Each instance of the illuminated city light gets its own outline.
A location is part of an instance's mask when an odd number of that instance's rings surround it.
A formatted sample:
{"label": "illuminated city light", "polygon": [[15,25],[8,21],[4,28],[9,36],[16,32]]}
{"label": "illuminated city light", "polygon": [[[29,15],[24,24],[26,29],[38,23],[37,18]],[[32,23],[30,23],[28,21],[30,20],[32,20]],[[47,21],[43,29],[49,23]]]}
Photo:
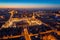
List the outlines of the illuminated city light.
{"label": "illuminated city light", "polygon": [[[15,10],[10,10],[8,13],[10,14],[10,17],[8,21],[5,22],[5,24],[2,25],[2,27],[0,28],[1,31],[2,29],[8,29],[8,28],[17,28],[17,25],[18,23],[16,24],[16,22],[18,22],[22,24],[18,26],[18,28],[21,28],[19,26],[22,26],[23,29],[23,32],[21,34],[18,35],[13,35],[11,34],[11,35],[7,35],[6,37],[5,35],[1,38],[0,39],[12,39],[12,38],[19,38],[19,37],[24,36],[26,40],[31,40],[31,36],[35,36],[35,38],[39,38],[38,35],[40,36],[40,35],[44,35],[43,37],[40,37],[42,40],[57,40],[58,39],[53,36],[53,35],[49,34],[53,32],[56,33],[57,35],[60,35],[60,31],[58,31],[58,29],[56,29],[50,26],[49,24],[45,23],[42,21],[38,19],[40,17],[40,18],[45,18],[40,16],[42,16],[47,15],[42,13],[46,13],[46,11],[42,12],[39,11],[38,12],[32,12],[32,14],[29,15],[27,15],[29,13],[23,14],[21,15],[21,17],[13,17],[14,16],[14,14],[18,14],[18,11]],[[29,33],[29,30],[28,29],[29,29],[29,27],[34,27],[34,26],[42,27],[41,25],[45,25],[47,29],[47,27],[52,28],[51,30],[48,30],[46,31],[44,30],[44,32],[38,32],[38,33],[34,34],[33,33]],[[51,18],[49,16],[45,17],[48,18],[49,20],[54,20]],[[38,31],[38,28],[36,27],[35,31]],[[3,16],[0,16],[0,18],[5,18]],[[55,16],[60,16],[60,15],[57,14]],[[57,24],[60,24],[59,22],[56,22]],[[56,26],[57,28],[59,28],[59,26]],[[24,25],[23,23],[25,23]],[[30,16],[30,17],[27,17]],[[38,18],[35,17],[38,17]],[[34,28],[33,28],[34,31]],[[41,14],[40,14],[41,13]],[[22,23],[21,22],[22,22]],[[44,27],[43,27],[44,28]],[[30,30],[31,31],[31,30]],[[45,35],[44,35],[45,34]]]}

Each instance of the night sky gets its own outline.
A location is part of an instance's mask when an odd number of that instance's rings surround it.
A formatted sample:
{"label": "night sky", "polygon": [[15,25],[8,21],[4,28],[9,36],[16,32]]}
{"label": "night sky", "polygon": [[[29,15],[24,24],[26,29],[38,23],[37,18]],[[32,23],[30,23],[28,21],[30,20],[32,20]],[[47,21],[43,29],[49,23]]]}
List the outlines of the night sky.
{"label": "night sky", "polygon": [[[60,0],[0,0],[0,6],[13,5],[17,6],[17,5],[21,5],[24,6],[22,5],[28,6],[29,4],[29,6],[33,5],[31,6],[35,5],[38,6],[36,5],[40,6],[38,5],[43,5],[47,6],[45,5],[52,6],[54,5],[55,7],[55,5],[60,6]],[[16,5],[15,5],[15,4],[16,4]]]}
{"label": "night sky", "polygon": [[0,0],[0,3],[38,3],[38,4],[43,3],[46,4],[44,3],[53,4],[60,4],[60,0]]}

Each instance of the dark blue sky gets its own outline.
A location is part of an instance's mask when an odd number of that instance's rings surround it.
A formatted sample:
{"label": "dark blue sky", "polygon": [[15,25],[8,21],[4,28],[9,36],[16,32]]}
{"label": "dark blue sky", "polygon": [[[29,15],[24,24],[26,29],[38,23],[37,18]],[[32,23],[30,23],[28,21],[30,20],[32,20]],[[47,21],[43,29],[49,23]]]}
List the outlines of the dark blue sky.
{"label": "dark blue sky", "polygon": [[47,4],[60,4],[60,0],[0,0],[0,3],[33,3],[42,4],[40,3]]}

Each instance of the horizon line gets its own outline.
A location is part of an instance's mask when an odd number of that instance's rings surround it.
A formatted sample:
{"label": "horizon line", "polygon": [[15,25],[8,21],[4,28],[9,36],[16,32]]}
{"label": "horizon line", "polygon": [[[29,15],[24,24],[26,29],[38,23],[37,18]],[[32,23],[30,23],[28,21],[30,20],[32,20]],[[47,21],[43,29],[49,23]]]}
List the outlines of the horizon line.
{"label": "horizon line", "polygon": [[31,4],[27,3],[29,4],[23,3],[18,4],[20,3],[7,3],[9,4],[5,3],[0,3],[0,8],[59,8],[60,6],[60,5],[48,4],[33,4],[29,3]]}

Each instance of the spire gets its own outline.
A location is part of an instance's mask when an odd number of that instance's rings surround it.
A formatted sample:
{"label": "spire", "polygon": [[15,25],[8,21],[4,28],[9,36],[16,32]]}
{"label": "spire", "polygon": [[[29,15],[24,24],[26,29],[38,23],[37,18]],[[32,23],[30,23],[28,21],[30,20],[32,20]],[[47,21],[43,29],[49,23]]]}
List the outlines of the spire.
{"label": "spire", "polygon": [[33,11],[33,13],[32,18],[35,19],[35,15]]}

